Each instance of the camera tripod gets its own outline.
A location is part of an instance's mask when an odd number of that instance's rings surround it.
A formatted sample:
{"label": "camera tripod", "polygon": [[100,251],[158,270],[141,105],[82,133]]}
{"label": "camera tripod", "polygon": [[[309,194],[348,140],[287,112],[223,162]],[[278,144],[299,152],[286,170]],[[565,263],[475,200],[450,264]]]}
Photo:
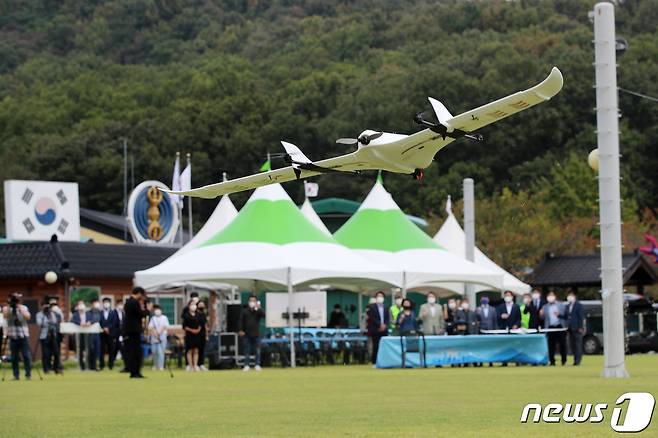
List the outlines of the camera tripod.
{"label": "camera tripod", "polygon": [[[31,356],[32,368],[32,369],[36,369],[36,371],[38,375],[40,380],[43,381],[43,377],[40,370],[39,369],[36,365],[36,355],[37,347],[39,343],[39,337],[37,336],[35,340],[35,342],[32,351],[30,351]],[[23,356],[23,361],[25,361],[25,359]]]}

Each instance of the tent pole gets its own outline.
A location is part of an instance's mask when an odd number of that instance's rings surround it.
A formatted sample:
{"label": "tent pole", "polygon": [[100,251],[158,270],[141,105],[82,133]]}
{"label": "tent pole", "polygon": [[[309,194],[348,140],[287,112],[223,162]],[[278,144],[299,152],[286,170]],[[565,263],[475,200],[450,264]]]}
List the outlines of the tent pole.
{"label": "tent pole", "polygon": [[402,297],[405,298],[406,298],[407,292],[407,275],[406,271],[403,271],[402,293]]}
{"label": "tent pole", "polygon": [[362,290],[360,287],[358,290],[358,304],[357,309],[358,307],[358,314],[357,325],[361,331],[365,328],[362,325],[362,315],[363,311],[362,307]]}
{"label": "tent pole", "polygon": [[292,282],[291,267],[288,267],[287,277],[288,295],[288,321],[289,331],[290,353],[290,359],[292,368],[296,367],[296,361],[294,343],[294,338],[293,299],[293,287]]}

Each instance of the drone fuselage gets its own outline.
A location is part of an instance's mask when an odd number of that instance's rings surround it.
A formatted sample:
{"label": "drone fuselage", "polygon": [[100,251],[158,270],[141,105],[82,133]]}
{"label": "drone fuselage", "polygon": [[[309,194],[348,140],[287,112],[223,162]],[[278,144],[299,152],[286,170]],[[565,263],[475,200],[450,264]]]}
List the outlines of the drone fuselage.
{"label": "drone fuselage", "polygon": [[[431,164],[437,152],[452,139],[448,138],[444,140],[442,136],[429,130],[424,130],[425,135],[419,139],[417,135],[412,136],[385,132],[378,138],[366,145],[359,143],[358,149],[369,165],[362,170],[380,169],[396,173],[412,174],[418,169],[425,169]],[[375,131],[366,130],[363,134],[369,134]]]}

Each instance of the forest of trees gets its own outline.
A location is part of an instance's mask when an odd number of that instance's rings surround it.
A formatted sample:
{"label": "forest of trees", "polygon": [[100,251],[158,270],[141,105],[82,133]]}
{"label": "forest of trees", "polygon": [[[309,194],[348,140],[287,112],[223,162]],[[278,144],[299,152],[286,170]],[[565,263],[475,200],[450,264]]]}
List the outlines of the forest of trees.
{"label": "forest of trees", "polygon": [[[438,98],[455,114],[538,83],[556,64],[566,80],[562,92],[549,102],[481,130],[486,142],[457,141],[442,151],[420,184],[407,175],[384,174],[385,184],[405,212],[429,218],[433,233],[441,222],[446,196],[460,199],[462,178],[475,178],[477,194],[477,240],[482,249],[515,273],[535,265],[547,250],[565,253],[594,251],[597,239],[597,181],[586,163],[587,153],[596,146],[592,25],[587,17],[594,1],[574,0],[533,1],[381,0],[332,1],[314,0],[19,0],[0,3],[0,171],[2,178],[30,178],[78,181],[82,206],[119,214],[123,207],[121,140],[126,139],[133,157],[136,182],[155,178],[170,183],[175,151],[192,152],[194,187],[219,180],[224,170],[233,178],[257,171],[269,152],[281,152],[279,139],[298,144],[313,160],[348,152],[350,147],[333,142],[340,137],[354,137],[365,128],[407,133],[416,131],[413,114],[428,109],[427,95]],[[626,248],[634,248],[655,225],[658,202],[658,103],[626,94],[620,94],[625,237]],[[627,0],[617,8],[617,33],[628,40],[630,48],[618,61],[620,87],[658,96],[658,0]],[[376,177],[371,174],[355,178],[337,175],[318,177],[322,197],[337,196],[362,200]],[[216,205],[213,201],[194,200],[195,224],[200,225]],[[284,186],[297,202],[302,200],[302,185],[295,181]],[[238,207],[247,199],[248,193],[231,196]]]}

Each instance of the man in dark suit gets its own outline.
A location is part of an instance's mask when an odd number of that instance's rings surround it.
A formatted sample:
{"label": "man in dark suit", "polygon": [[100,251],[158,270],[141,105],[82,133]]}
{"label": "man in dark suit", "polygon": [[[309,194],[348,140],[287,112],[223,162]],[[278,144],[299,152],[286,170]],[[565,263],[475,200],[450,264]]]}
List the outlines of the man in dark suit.
{"label": "man in dark suit", "polygon": [[518,329],[521,324],[521,318],[520,309],[518,305],[514,303],[514,294],[510,291],[505,291],[504,296],[504,302],[498,306],[497,312],[498,318],[498,325],[500,329]]}
{"label": "man in dark suit", "polygon": [[476,315],[479,327],[477,328],[480,330],[494,330],[498,328],[497,319],[496,309],[489,305],[490,301],[488,297],[482,297],[480,300],[481,305],[476,309]]}
{"label": "man in dark suit", "polygon": [[141,337],[143,330],[143,319],[149,315],[146,305],[146,298],[144,289],[140,287],[135,287],[132,292],[131,296],[126,302],[124,307],[125,313],[125,317],[123,329],[125,360],[127,363],[127,368],[130,374],[130,378],[145,378],[141,373],[141,368],[143,360],[143,355],[141,347]]}
{"label": "man in dark suit", "polygon": [[100,369],[103,370],[105,366],[105,355],[108,355],[108,366],[109,370],[113,370],[114,361],[116,354],[115,350],[116,346],[115,338],[119,336],[119,330],[120,328],[117,313],[111,309],[111,302],[110,298],[106,297],[103,300],[103,307],[101,311],[100,321],[100,325],[103,331],[101,334]]}
{"label": "man in dark suit", "polygon": [[375,295],[375,303],[369,305],[367,309],[367,334],[372,338],[372,354],[371,361],[374,366],[376,363],[379,345],[381,338],[388,335],[388,327],[391,321],[389,310],[384,305],[385,294],[381,291],[378,291]]}
{"label": "man in dark suit", "polygon": [[570,347],[574,357],[573,365],[576,366],[580,365],[582,357],[582,349],[584,329],[584,313],[582,304],[578,301],[576,293],[574,290],[569,290],[567,298],[568,302],[567,311],[567,325]]}
{"label": "man in dark suit", "polygon": [[525,311],[530,314],[529,323],[528,329],[537,329],[540,327],[542,327],[543,321],[540,315],[540,310],[547,301],[542,297],[541,292],[537,289],[533,289],[531,293],[531,302],[526,306]]}

